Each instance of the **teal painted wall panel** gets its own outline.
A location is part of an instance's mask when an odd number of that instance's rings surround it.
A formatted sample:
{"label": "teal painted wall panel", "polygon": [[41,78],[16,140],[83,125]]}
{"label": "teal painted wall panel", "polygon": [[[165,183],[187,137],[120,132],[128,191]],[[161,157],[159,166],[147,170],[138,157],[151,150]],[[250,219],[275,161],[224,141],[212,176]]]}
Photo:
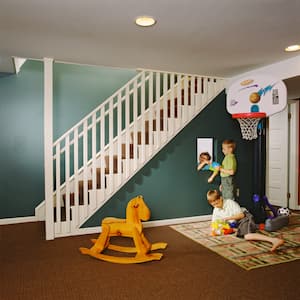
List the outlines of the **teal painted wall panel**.
{"label": "teal painted wall panel", "polygon": [[0,123],[1,131],[0,135],[1,139],[0,150],[1,163],[0,174],[0,217],[30,216],[34,215],[34,207],[44,198],[43,193],[44,189],[43,152],[43,93],[42,86],[43,82],[42,63],[29,63],[22,71],[19,75],[13,75],[0,78]]}
{"label": "teal painted wall panel", "polygon": [[196,172],[197,160],[196,137],[214,137],[215,160],[221,162],[224,157],[221,150],[222,141],[227,138],[236,140],[237,146],[236,153],[238,164],[238,170],[236,176],[237,184],[240,189],[240,197],[239,202],[244,206],[252,208],[252,176],[253,142],[242,140],[238,122],[232,119],[226,110],[225,92],[223,92],[161,151],[115,195],[91,218],[85,223],[83,227],[95,226],[99,225],[104,217],[108,216],[125,217],[125,211],[128,201],[137,195],[143,195],[146,202],[152,212],[151,220],[156,220],[176,218],[210,214],[212,210],[206,199],[206,194],[209,189],[218,188],[220,183],[219,176],[212,184],[208,184],[207,180],[211,173],[207,171]]}
{"label": "teal painted wall panel", "polygon": [[[43,116],[43,62],[27,61],[18,75],[12,75],[0,78],[0,138],[1,142],[0,147],[1,166],[0,171],[0,218],[34,216],[34,208],[44,199]],[[54,101],[53,105],[55,123],[54,128],[54,138],[58,137],[82,118],[136,74],[135,70],[104,68],[64,64],[54,64]]]}
{"label": "teal painted wall panel", "polygon": [[54,141],[94,109],[137,74],[136,70],[118,69],[110,68],[87,66],[56,63],[53,70],[54,74],[54,101],[53,105],[54,123]]}

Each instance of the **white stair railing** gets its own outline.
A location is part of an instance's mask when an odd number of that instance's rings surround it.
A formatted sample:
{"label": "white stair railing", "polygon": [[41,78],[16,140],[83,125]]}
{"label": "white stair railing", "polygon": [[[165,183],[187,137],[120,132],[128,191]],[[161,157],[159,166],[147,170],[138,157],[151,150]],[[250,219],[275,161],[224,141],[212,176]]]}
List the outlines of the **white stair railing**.
{"label": "white stair railing", "polygon": [[162,148],[216,96],[224,89],[225,79],[219,78],[152,71],[141,71],[140,73],[56,141],[53,145],[54,187],[53,195],[54,203],[54,237],[77,234],[80,230],[80,226],[116,192]]}

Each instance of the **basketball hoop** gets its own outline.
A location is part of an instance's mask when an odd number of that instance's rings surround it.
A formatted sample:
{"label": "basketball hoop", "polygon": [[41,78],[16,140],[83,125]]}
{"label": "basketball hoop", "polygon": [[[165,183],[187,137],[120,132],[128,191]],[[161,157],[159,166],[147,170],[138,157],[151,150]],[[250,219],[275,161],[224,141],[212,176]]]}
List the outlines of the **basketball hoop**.
{"label": "basketball hoop", "polygon": [[232,114],[232,118],[237,119],[239,122],[241,128],[242,138],[248,140],[256,139],[257,137],[257,128],[258,124],[261,119],[266,117],[266,114],[261,112],[256,112],[254,113],[240,113]]}

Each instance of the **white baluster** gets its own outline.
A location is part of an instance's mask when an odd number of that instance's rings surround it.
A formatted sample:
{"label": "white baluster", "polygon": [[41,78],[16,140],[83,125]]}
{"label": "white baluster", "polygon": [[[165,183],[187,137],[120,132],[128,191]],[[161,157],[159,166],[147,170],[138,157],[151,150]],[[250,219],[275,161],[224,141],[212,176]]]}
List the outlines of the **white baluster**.
{"label": "white baluster", "polygon": [[101,197],[99,202],[103,202],[105,199],[106,191],[106,187],[105,168],[106,170],[105,161],[105,150],[104,152],[105,144],[105,113],[104,104],[101,108],[100,115],[100,172],[101,192],[99,196]]}
{"label": "white baluster", "polygon": [[207,77],[203,77],[203,105],[207,104],[208,100],[208,79]]}
{"label": "white baluster", "polygon": [[93,212],[96,209],[97,205],[96,195],[97,183],[97,172],[96,155],[97,151],[96,146],[97,148],[96,139],[96,111],[92,116],[92,128],[91,126],[92,134],[92,146],[91,144],[92,150],[92,191],[90,191],[90,195],[89,212]]}
{"label": "white baluster", "polygon": [[196,76],[197,80],[197,87],[196,104],[196,108],[197,112],[199,111],[202,106],[202,91],[201,93],[202,85],[202,78],[198,76],[197,78]]}
{"label": "white baluster", "polygon": [[170,104],[169,105],[168,104],[170,117],[168,121],[168,137],[172,136],[174,131],[175,113],[175,108],[177,111],[177,107],[175,106],[174,91],[174,82],[175,78],[174,77],[174,73],[171,73],[170,78],[170,99],[168,100]]}
{"label": "white baluster", "polygon": [[131,157],[130,153],[131,147],[130,148],[131,143],[130,132],[130,95],[129,86],[126,87],[125,102],[125,127],[126,131],[125,146],[125,161],[126,165],[124,175],[125,173],[125,179],[129,177],[130,165],[130,157]]}
{"label": "white baluster", "polygon": [[149,151],[148,155],[151,156],[153,152],[153,143],[154,145],[153,136],[153,118],[154,120],[153,113],[153,72],[150,72],[149,75],[149,85],[148,83],[149,91],[149,113],[148,123],[149,139]]}
{"label": "white baluster", "polygon": [[188,118],[189,99],[188,94],[188,76],[186,75],[184,75],[184,90],[183,107],[183,124],[185,124],[187,122]]}
{"label": "white baluster", "polygon": [[88,171],[87,167],[88,157],[88,133],[87,129],[88,121],[87,118],[84,122],[83,127],[83,215],[81,215],[81,218],[85,218],[88,214],[88,206],[87,208],[88,202]]}
{"label": "white baluster", "polygon": [[183,116],[182,99],[182,78],[181,74],[178,74],[177,81],[177,103],[178,109],[177,108],[178,119],[178,126],[176,126],[176,129],[180,128],[183,123]]}
{"label": "white baluster", "polygon": [[112,192],[114,188],[114,175],[113,177],[114,171],[114,154],[113,135],[114,122],[113,111],[113,99],[112,97],[109,103],[109,114],[108,112],[109,120],[109,139],[108,143],[109,149],[108,148],[109,162],[109,166],[108,164],[109,172],[110,176],[108,177],[110,178],[109,183],[109,193],[113,193]]}
{"label": "white baluster", "polygon": [[168,130],[168,113],[169,115],[168,106],[168,92],[167,94],[168,88],[168,75],[169,74],[165,73],[163,75],[163,126],[162,137],[162,141],[165,142],[167,138]]}
{"label": "white baluster", "polygon": [[61,231],[61,196],[60,177],[60,154],[61,156],[60,149],[60,143],[57,143],[56,148],[56,216],[55,229],[55,233],[60,233]]}
{"label": "white baluster", "polygon": [[117,108],[117,152],[117,173],[121,175],[118,175],[118,181],[117,183],[118,187],[121,183],[123,169],[122,171],[122,138],[121,134],[122,130],[122,101],[121,92],[118,93]]}
{"label": "white baluster", "polygon": [[70,149],[69,136],[68,134],[65,140],[65,184],[66,182],[65,189],[65,207],[66,221],[66,225],[67,225],[65,229],[68,232],[70,232]]}
{"label": "white baluster", "polygon": [[158,149],[160,147],[161,139],[160,137],[162,128],[161,127],[161,112],[160,93],[160,73],[158,72],[156,72],[156,100],[155,104],[156,114],[156,127],[155,144],[155,148]]}
{"label": "white baluster", "polygon": [[138,113],[138,105],[137,100],[138,102],[137,93],[137,80],[134,81],[133,96],[133,158],[134,156],[133,165],[134,170],[136,170],[138,166],[138,132],[137,134],[138,128],[138,124],[137,126],[138,120],[137,121]]}
{"label": "white baluster", "polygon": [[141,92],[141,97],[140,101],[141,105],[140,104],[141,110],[141,144],[139,148],[140,149],[139,158],[140,163],[143,163],[145,160],[145,151],[146,139],[147,139],[146,135],[148,134],[145,129],[145,72],[142,73],[141,82],[141,88],[140,86]]}
{"label": "white baluster", "polygon": [[74,212],[74,216],[72,213],[72,220],[75,226],[78,226],[79,224],[79,190],[78,186],[79,182],[78,177],[78,128],[77,126],[74,130],[74,185],[75,189],[74,194],[74,209],[71,211]]}
{"label": "white baluster", "polygon": [[190,109],[190,114],[189,119],[193,117],[195,114],[195,76],[191,76],[190,81],[190,100],[191,104]]}

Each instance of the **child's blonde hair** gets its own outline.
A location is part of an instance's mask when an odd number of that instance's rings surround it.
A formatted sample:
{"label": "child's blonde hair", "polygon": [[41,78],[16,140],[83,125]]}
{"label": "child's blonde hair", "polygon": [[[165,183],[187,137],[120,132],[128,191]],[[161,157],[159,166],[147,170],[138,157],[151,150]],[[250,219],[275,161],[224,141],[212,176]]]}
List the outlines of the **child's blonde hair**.
{"label": "child's blonde hair", "polygon": [[233,140],[227,139],[223,141],[222,145],[225,145],[231,148],[232,148],[233,152],[234,151],[236,147],[236,144]]}
{"label": "child's blonde hair", "polygon": [[209,203],[213,202],[215,200],[220,198],[221,196],[220,192],[216,190],[209,190],[207,193],[207,199]]}

